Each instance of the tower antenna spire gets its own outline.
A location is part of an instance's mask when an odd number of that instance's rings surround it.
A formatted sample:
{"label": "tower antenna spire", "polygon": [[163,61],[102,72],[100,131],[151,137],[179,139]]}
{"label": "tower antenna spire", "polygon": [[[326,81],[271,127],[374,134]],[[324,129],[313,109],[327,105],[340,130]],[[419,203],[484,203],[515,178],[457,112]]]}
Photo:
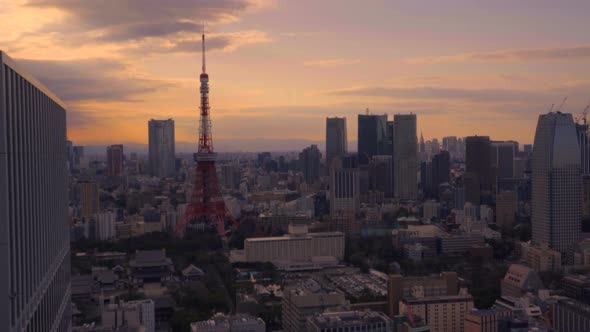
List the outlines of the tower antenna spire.
{"label": "tower antenna spire", "polygon": [[202,73],[206,73],[206,69],[205,52],[205,23],[203,23],[202,26]]}

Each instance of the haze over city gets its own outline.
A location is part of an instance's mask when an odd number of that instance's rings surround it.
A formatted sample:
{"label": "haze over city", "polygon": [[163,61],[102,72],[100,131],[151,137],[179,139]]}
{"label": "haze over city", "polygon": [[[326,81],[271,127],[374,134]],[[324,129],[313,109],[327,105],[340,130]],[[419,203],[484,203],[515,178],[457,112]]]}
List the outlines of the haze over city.
{"label": "haze over city", "polygon": [[17,332],[525,332],[590,332],[590,50],[589,1],[454,1],[120,0],[0,0],[0,267],[0,332]]}
{"label": "haze over city", "polygon": [[[477,134],[532,143],[536,115],[569,96],[563,110],[578,114],[587,103],[590,86],[590,42],[587,37],[587,23],[590,4],[586,1],[406,1],[366,2],[352,1],[276,1],[272,0],[158,1],[130,0],[119,1],[21,0],[0,0],[0,45],[68,104],[68,138],[85,145],[103,145],[120,142],[147,144],[147,121],[152,118],[175,118],[177,141],[195,144],[198,100],[194,98],[198,88],[194,81],[200,65],[198,60],[200,24],[205,21],[209,40],[209,67],[216,73],[211,82],[212,90],[214,134],[220,151],[269,149],[281,150],[267,141],[280,140],[284,150],[298,150],[312,142],[324,142],[323,119],[327,116],[347,116],[352,119],[367,108],[374,114],[414,113],[419,115],[418,130],[428,139],[452,134],[459,136]],[[356,132],[356,121],[348,121],[349,132]]]}

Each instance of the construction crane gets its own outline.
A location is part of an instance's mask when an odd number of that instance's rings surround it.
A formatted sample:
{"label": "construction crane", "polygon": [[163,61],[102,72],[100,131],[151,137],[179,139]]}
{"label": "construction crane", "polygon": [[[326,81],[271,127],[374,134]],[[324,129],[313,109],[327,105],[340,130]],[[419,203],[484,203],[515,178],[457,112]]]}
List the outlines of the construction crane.
{"label": "construction crane", "polygon": [[551,113],[555,105],[556,104],[552,104],[549,110],[548,109],[548,113]]}
{"label": "construction crane", "polygon": [[580,116],[576,117],[575,121],[576,125],[580,120],[582,120],[584,125],[587,123],[587,115],[590,110],[590,102],[584,109],[581,114]]}
{"label": "construction crane", "polygon": [[556,111],[556,112],[560,112],[563,106],[567,100],[567,97],[565,97]]}

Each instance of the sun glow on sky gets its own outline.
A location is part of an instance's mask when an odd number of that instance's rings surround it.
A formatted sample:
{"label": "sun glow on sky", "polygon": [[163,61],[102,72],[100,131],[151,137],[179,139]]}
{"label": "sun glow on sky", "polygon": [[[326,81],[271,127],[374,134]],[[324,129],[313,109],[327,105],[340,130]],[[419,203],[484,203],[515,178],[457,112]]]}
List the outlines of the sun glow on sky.
{"label": "sun glow on sky", "polygon": [[590,99],[590,41],[588,37],[590,2],[534,0],[514,1],[377,1],[329,0],[325,1],[173,0],[168,1],[150,0],[0,0],[0,47],[65,101],[69,107],[67,136],[77,144],[109,144],[147,141],[147,120],[173,118],[176,122],[177,141],[196,142],[201,22],[207,21],[207,68],[210,76],[212,115],[215,140],[232,142],[232,146],[240,148],[240,142],[258,139],[282,139],[290,149],[289,140],[321,142],[324,138],[326,116],[347,116],[349,141],[356,140],[356,116],[368,108],[374,113],[418,113],[418,129],[426,138],[447,136],[488,135],[495,139],[514,139],[524,143],[531,143],[538,115],[569,96],[563,111],[579,114]]}

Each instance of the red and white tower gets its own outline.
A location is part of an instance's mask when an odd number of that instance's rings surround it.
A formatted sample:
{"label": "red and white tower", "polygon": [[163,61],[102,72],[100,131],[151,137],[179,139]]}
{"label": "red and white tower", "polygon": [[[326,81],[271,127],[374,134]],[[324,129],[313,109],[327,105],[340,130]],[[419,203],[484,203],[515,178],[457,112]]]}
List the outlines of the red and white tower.
{"label": "red and white tower", "polygon": [[200,92],[201,96],[200,105],[200,113],[199,134],[197,160],[197,166],[195,174],[191,198],[187,205],[184,215],[180,221],[176,226],[176,233],[181,234],[187,223],[203,223],[215,227],[220,237],[225,238],[225,219],[226,215],[235,223],[228,211],[220,191],[216,169],[216,158],[217,154],[214,152],[211,128],[210,110],[209,103],[209,78],[206,72],[205,57],[205,35],[203,31],[202,38],[202,72],[200,76]]}

